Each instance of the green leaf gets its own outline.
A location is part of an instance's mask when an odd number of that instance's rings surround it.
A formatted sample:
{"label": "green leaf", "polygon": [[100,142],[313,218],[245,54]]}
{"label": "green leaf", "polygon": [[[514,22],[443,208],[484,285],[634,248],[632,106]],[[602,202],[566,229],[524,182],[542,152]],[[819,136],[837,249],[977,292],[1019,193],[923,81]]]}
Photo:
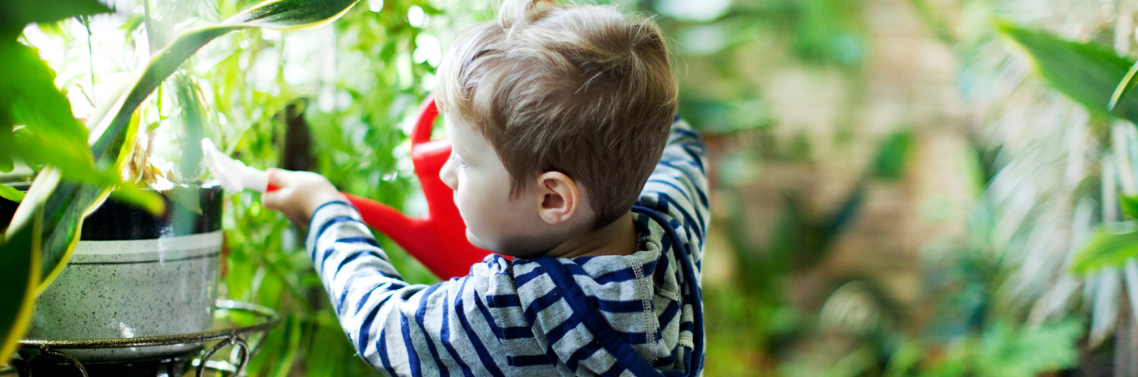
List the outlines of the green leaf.
{"label": "green leaf", "polygon": [[1124,214],[1132,218],[1138,218],[1138,196],[1120,196],[1119,201],[1120,206]]}
{"label": "green leaf", "polygon": [[[42,241],[41,260],[41,279],[40,293],[54,277],[61,271],[75,246],[73,241],[77,241],[83,218],[96,202],[100,201],[101,187],[92,185],[80,185],[73,181],[61,181],[61,174],[58,169],[49,167],[39,173],[28,190],[28,194],[37,197],[46,196],[44,226],[39,233]],[[21,207],[30,203],[26,200],[21,203]],[[62,192],[70,195],[59,196]],[[87,205],[80,205],[75,203],[87,203]]]}
{"label": "green leaf", "polygon": [[[122,150],[123,145],[133,145],[133,136],[125,139],[120,137],[131,116],[143,100],[147,97],[187,59],[203,46],[218,37],[234,30],[253,27],[265,27],[277,29],[294,29],[318,26],[331,20],[349,10],[359,0],[270,0],[234,16],[218,25],[184,32],[156,54],[125,96],[114,101],[116,110],[109,111],[90,123],[96,125],[92,131],[92,153],[97,162],[119,156],[107,154]],[[105,115],[114,113],[113,117],[104,122]]]}
{"label": "green leaf", "polygon": [[276,0],[261,3],[226,20],[222,25],[231,25],[242,24],[248,27],[264,27],[282,30],[293,30],[316,27],[332,21],[348,11],[359,0]]}
{"label": "green leaf", "polygon": [[5,233],[0,239],[0,257],[4,262],[0,264],[0,283],[4,288],[0,294],[0,364],[6,364],[15,350],[18,341],[24,333],[31,319],[34,300],[40,277],[40,232],[43,225],[42,196],[32,196],[21,204]]}
{"label": "green leaf", "polygon": [[1033,61],[1036,72],[1055,88],[1072,99],[1082,104],[1092,111],[1138,122],[1138,97],[1121,96],[1113,108],[1109,106],[1112,96],[1134,62],[1119,56],[1106,47],[1093,43],[1086,43],[1063,40],[1045,32],[1020,28],[1009,23],[997,21],[996,26],[1000,33],[1019,46],[1023,48]]}
{"label": "green leaf", "polygon": [[976,356],[971,360],[975,371],[966,375],[1013,377],[1034,377],[1077,366],[1080,354],[1078,344],[1084,332],[1084,326],[1074,319],[1055,322],[1047,322],[1037,326],[1017,326],[1005,321],[999,321],[983,334]]}
{"label": "green leaf", "polygon": [[[86,143],[88,131],[73,117],[69,101],[54,85],[54,73],[39,57],[35,49],[15,42],[0,40],[0,56],[7,57],[0,60],[0,72],[20,72],[20,74],[0,76],[0,119],[10,119],[16,124],[26,126],[16,132],[0,133],[0,156],[8,159],[13,155],[33,165],[50,165],[59,169],[63,179],[87,182],[109,187],[121,184],[117,168],[96,169]],[[129,196],[132,202],[146,206],[159,199],[154,192]]]}
{"label": "green leaf", "polygon": [[132,184],[124,184],[109,193],[109,197],[117,200],[135,205],[144,209],[153,214],[161,214],[166,211],[166,207],[165,202],[161,196],[152,191],[148,191]]}
{"label": "green leaf", "polygon": [[16,0],[0,1],[0,33],[18,34],[28,23],[50,23],[82,15],[90,15],[114,12],[109,8],[96,0],[26,0],[22,1]]}
{"label": "green leaf", "polygon": [[[201,142],[204,136],[203,125],[206,121],[207,117],[203,115],[203,109],[194,89],[195,85],[190,78],[183,74],[178,76],[175,80],[175,93],[180,110],[180,116],[186,132],[182,145],[182,154],[183,158],[180,169],[180,177],[184,180],[192,181],[200,178],[199,169],[203,154]],[[196,205],[198,200],[195,194],[192,201]]]}
{"label": "green leaf", "polygon": [[1083,275],[1089,275],[1103,268],[1120,266],[1127,260],[1138,255],[1138,229],[1122,232],[1102,227],[1096,233],[1088,244],[1076,255],[1071,267],[1072,272]]}
{"label": "green leaf", "polygon": [[25,196],[24,193],[8,185],[0,184],[0,197],[17,203],[21,202]]}
{"label": "green leaf", "polygon": [[294,363],[303,333],[302,328],[302,321],[294,315],[287,316],[285,327],[286,326],[285,336],[287,340],[286,352],[279,356],[277,367],[274,374],[277,377],[286,377],[289,375]]}
{"label": "green leaf", "polygon": [[1108,107],[1108,111],[1113,110],[1122,97],[1126,96],[1138,83],[1138,81],[1134,80],[1138,71],[1138,62],[1136,62],[1130,69],[1122,80],[1115,89],[1113,93]]}
{"label": "green leaf", "polygon": [[[9,123],[0,125],[0,131],[7,132],[4,142],[14,142],[11,125],[25,125],[30,133],[39,139],[34,146],[27,143],[15,143],[2,150],[0,154],[13,153],[20,155],[34,152],[43,162],[52,163],[66,170],[84,169],[93,171],[93,165],[86,151],[87,129],[72,116],[70,102],[54,85],[55,73],[40,59],[36,50],[15,41],[0,40],[0,61],[0,72],[20,72],[16,74],[0,75],[0,119]],[[21,151],[10,147],[24,147]],[[55,148],[42,148],[52,144]]]}
{"label": "green leaf", "polygon": [[903,177],[909,165],[909,161],[912,153],[914,138],[911,131],[907,130],[901,130],[893,133],[885,138],[885,140],[879,145],[875,161],[873,173],[876,177],[888,180],[897,180]]}

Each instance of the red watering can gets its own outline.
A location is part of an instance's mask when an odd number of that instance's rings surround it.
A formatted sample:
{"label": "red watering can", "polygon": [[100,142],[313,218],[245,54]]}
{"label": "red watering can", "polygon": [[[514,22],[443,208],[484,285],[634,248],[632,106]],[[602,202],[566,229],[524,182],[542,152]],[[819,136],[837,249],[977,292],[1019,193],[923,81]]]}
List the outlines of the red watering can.
{"label": "red watering can", "polygon": [[[490,252],[471,245],[466,238],[466,227],[453,200],[453,192],[439,177],[440,170],[450,157],[452,147],[447,140],[430,140],[432,128],[439,112],[432,97],[428,97],[420,109],[417,121],[411,135],[411,156],[415,172],[419,179],[428,204],[428,213],[419,218],[409,218],[400,212],[379,202],[345,193],[349,201],[358,209],[365,224],[380,231],[393,240],[440,278],[445,279],[467,275],[471,266],[486,257]],[[275,191],[276,187],[265,184],[263,173],[259,173],[261,178],[247,187],[263,187],[268,191]],[[256,177],[256,172],[245,177]]]}
{"label": "red watering can", "polygon": [[349,200],[360,212],[364,223],[388,236],[440,278],[445,279],[467,275],[471,266],[486,257],[490,252],[471,245],[466,237],[466,226],[453,200],[453,191],[440,179],[440,170],[450,157],[452,146],[447,140],[431,140],[431,131],[438,114],[434,99],[429,96],[420,108],[418,118],[411,135],[411,156],[415,173],[418,177],[428,204],[428,212],[420,218],[411,218],[384,204],[345,193]]}
{"label": "red watering can", "polygon": [[388,236],[440,278],[445,279],[467,275],[471,266],[486,257],[490,252],[471,245],[466,237],[466,226],[453,200],[453,191],[440,179],[440,171],[450,157],[452,146],[447,140],[431,140],[431,131],[438,114],[433,97],[428,97],[420,108],[418,118],[411,135],[411,156],[415,173],[418,177],[428,204],[428,212],[420,218],[410,218],[398,211],[381,203],[345,193],[349,200],[360,212],[364,223]]}

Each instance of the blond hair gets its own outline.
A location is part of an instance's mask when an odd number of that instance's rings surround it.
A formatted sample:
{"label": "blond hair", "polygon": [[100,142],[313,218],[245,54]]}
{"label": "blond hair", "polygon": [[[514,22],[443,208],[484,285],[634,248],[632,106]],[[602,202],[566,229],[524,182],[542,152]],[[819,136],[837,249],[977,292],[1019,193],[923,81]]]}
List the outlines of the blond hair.
{"label": "blond hair", "polygon": [[475,126],[488,139],[511,177],[511,196],[526,188],[537,175],[547,171],[558,171],[581,183],[587,190],[599,227],[609,224],[632,207],[661,155],[676,110],[677,88],[669,66],[667,48],[660,30],[649,20],[624,16],[614,8],[601,6],[566,6],[539,0],[507,1],[500,9],[497,21],[486,22],[462,33],[448,51],[437,72],[438,84],[436,98],[445,115],[461,123]]}

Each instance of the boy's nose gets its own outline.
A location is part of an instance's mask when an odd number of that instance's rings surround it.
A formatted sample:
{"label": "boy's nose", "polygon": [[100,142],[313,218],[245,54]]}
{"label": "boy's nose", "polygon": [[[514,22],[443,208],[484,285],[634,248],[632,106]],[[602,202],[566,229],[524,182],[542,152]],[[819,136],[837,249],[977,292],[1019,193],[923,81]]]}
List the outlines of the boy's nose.
{"label": "boy's nose", "polygon": [[454,171],[454,163],[453,159],[448,159],[444,164],[440,170],[439,175],[440,178],[446,186],[455,191],[457,187],[457,179],[456,175]]}

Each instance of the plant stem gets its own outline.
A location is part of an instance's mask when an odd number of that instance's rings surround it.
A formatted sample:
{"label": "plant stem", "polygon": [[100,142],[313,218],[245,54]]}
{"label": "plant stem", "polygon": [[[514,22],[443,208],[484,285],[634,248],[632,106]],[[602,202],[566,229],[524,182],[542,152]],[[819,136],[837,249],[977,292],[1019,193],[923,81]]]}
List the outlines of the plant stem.
{"label": "plant stem", "polygon": [[88,99],[92,102],[92,106],[97,106],[97,96],[95,88],[95,77],[93,65],[93,50],[91,38],[92,34],[90,27],[89,16],[83,15],[78,17],[84,25],[87,33],[87,40],[89,59],[89,71],[91,78],[91,93]]}

